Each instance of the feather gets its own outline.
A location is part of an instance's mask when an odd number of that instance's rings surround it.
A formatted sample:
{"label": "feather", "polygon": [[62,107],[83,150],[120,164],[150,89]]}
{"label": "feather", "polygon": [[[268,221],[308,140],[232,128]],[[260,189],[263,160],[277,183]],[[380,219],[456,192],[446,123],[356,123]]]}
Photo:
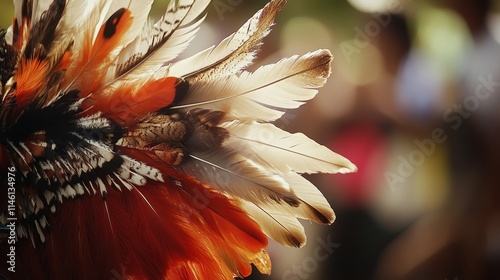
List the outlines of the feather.
{"label": "feather", "polygon": [[330,73],[331,53],[325,49],[301,56],[296,56],[282,60],[278,63],[261,67],[253,73],[245,72],[215,80],[194,82],[186,98],[174,109],[187,109],[193,107],[199,107],[214,110],[221,110],[226,112],[225,120],[232,120],[237,119],[249,121],[253,120],[262,121],[274,121],[284,114],[283,110],[296,108],[315,96],[319,87],[323,86]]}
{"label": "feather", "polygon": [[262,168],[251,161],[234,152],[224,150],[213,152],[196,153],[190,155],[191,159],[183,163],[180,167],[183,171],[195,177],[199,180],[207,183],[219,190],[238,197],[251,201],[274,201],[274,202],[294,205],[297,204],[297,198],[293,193],[287,183],[280,176],[274,176]]}
{"label": "feather", "polygon": [[333,223],[335,219],[335,215],[330,205],[324,196],[315,186],[302,176],[301,176],[293,172],[282,176],[299,199],[301,203],[296,211],[298,217],[304,219],[311,220],[321,224],[329,224]]}
{"label": "feather", "polygon": [[56,35],[60,37],[58,40],[62,39],[67,36],[71,36],[65,32],[69,30],[75,33],[82,32],[78,29],[83,25],[83,22],[88,18],[93,6],[95,5],[97,1],[86,1],[68,0],[65,8],[64,13],[56,30]]}
{"label": "feather", "polygon": [[[79,88],[83,97],[98,89],[104,89],[104,84],[110,84],[106,81],[107,75],[107,70],[123,49],[128,44],[140,34],[140,30],[146,21],[148,13],[151,7],[152,1],[147,1],[144,3],[137,1],[127,1],[123,0],[98,3],[94,5],[89,15],[82,28],[83,31],[77,32],[75,43],[80,47],[74,51],[79,54],[75,59],[69,72],[66,76],[67,88]],[[94,27],[99,25],[99,29]]]}
{"label": "feather", "polygon": [[[28,38],[24,52],[24,57],[29,59],[35,56],[42,58],[44,58],[51,47],[54,40],[56,27],[61,19],[65,6],[65,1],[55,1],[50,4],[47,10],[42,13],[31,21],[35,23],[31,28],[30,34]],[[38,12],[45,7],[37,6]],[[42,3],[50,3],[50,1],[39,1]]]}
{"label": "feather", "polygon": [[18,20],[21,20],[23,17],[23,13],[22,11],[24,3],[28,1],[22,0],[24,1],[13,1],[14,7],[14,18]]}
{"label": "feather", "polygon": [[139,0],[141,1],[133,0],[113,0],[110,8],[108,13],[105,18],[111,17],[115,11],[117,11],[122,8],[125,8],[131,12],[132,23],[129,29],[121,39],[118,45],[119,45],[123,48],[133,41],[142,33],[141,31],[143,27],[148,21],[148,16],[152,5],[155,0]]}
{"label": "feather", "polygon": [[32,59],[28,60],[24,58],[22,58],[19,64],[18,72],[17,70],[15,77],[18,84],[16,92],[16,102],[18,106],[22,108],[26,106],[29,101],[33,100],[33,98],[44,85],[46,77],[48,74],[49,66],[47,61],[38,59]]}
{"label": "feather", "polygon": [[244,24],[239,30],[222,41],[218,46],[214,46],[198,53],[191,57],[172,64],[169,70],[171,75],[184,78],[193,83],[201,79],[213,79],[219,77],[232,75],[251,63],[257,50],[260,45],[263,38],[268,34],[273,23],[276,15],[286,3],[286,0],[273,0]]}
{"label": "feather", "polygon": [[282,209],[278,208],[272,204],[268,204],[265,206],[257,206],[256,204],[243,200],[239,200],[242,208],[249,214],[251,218],[259,224],[265,234],[280,244],[292,247],[300,247],[304,246],[306,242],[306,238],[303,226],[299,222],[296,218],[288,213],[284,213]]}
{"label": "feather", "polygon": [[50,7],[56,4],[64,7],[66,1],[41,0],[31,0],[33,1],[28,1],[29,4],[30,2],[32,6],[31,17],[31,22],[35,23],[41,19],[44,15],[45,12],[51,9]]}
{"label": "feather", "polygon": [[[14,176],[16,188],[15,212],[5,196],[0,198],[0,209],[8,209],[16,219],[16,263],[19,268],[14,275],[5,265],[0,267],[0,276],[23,279],[154,279],[190,280],[201,279],[231,279],[250,275],[253,263],[262,273],[269,274],[271,270],[269,255],[265,252],[269,237],[287,246],[302,247],[307,240],[299,218],[326,224],[333,222],[335,214],[319,190],[299,174],[306,173],[343,173],[357,170],[351,162],[300,134],[290,134],[270,124],[287,110],[296,108],[315,96],[330,74],[331,52],[323,50],[284,59],[274,64],[261,67],[252,73],[245,71],[274,22],[277,13],[285,5],[286,0],[272,0],[237,31],[219,44],[180,61],[172,62],[191,42],[204,19],[209,0],[171,0],[162,18],[153,25],[147,18],[153,0],[15,0],[15,18],[8,31],[0,31],[0,72],[1,87],[0,108],[0,167],[9,169],[9,181]],[[9,245],[0,242],[0,250],[7,250]],[[0,222],[6,220],[5,214],[0,213]]]}
{"label": "feather", "polygon": [[182,1],[171,1],[164,16],[155,25],[147,24],[144,26],[140,35],[121,52],[117,60],[118,65],[116,69],[112,68],[110,70],[117,79],[126,75],[128,79],[132,78],[145,72],[150,72],[165,63],[173,59],[181,52],[185,49],[196,33],[205,17],[201,17],[201,19],[194,22],[206,8],[210,1],[180,0]]}
{"label": "feather", "polygon": [[180,81],[176,78],[172,77],[167,77],[160,79],[152,80],[148,77],[141,82],[142,87],[138,87],[136,82],[129,82],[121,84],[109,94],[95,94],[87,99],[82,106],[87,109],[85,114],[90,115],[101,111],[105,116],[110,118],[122,125],[130,125],[144,117],[151,112],[155,112],[170,105],[174,100],[176,96],[176,88]]}
{"label": "feather", "polygon": [[234,202],[216,191],[198,184],[183,184],[183,188],[190,196],[201,213],[214,235],[221,237],[219,244],[222,258],[235,275],[247,277],[251,271],[250,265],[252,261],[268,244],[268,240],[261,230],[257,223],[250,219],[242,209]]}
{"label": "feather", "polygon": [[101,61],[98,60],[91,64],[95,57],[92,56],[93,49],[98,52],[99,48],[95,48],[94,42],[99,31],[102,27],[100,23],[101,18],[101,14],[106,12],[109,7],[104,0],[99,0],[97,1],[89,1],[88,3],[87,10],[90,10],[81,25],[77,25],[74,32],[74,56],[71,64],[65,75],[62,85],[62,91],[63,93],[72,88],[74,89],[78,89],[83,80],[86,85],[96,83],[100,85],[105,74],[98,72],[96,68]]}
{"label": "feather", "polygon": [[90,53],[90,59],[87,66],[90,70],[96,67],[92,64],[99,64],[108,59],[111,53],[114,49],[119,48],[122,41],[126,36],[125,35],[132,25],[133,20],[131,15],[131,11],[125,8],[121,8],[116,11],[110,16],[107,19],[102,25],[98,32]]}
{"label": "feather", "polygon": [[291,171],[299,173],[348,173],[357,171],[357,167],[344,157],[333,152],[324,146],[318,144],[304,135],[300,133],[291,134],[270,124],[232,122],[225,125],[231,135],[228,145],[236,149],[241,148],[242,142],[246,149],[241,149],[242,153],[267,169],[274,170],[286,174]]}
{"label": "feather", "polygon": [[[190,155],[196,162],[188,161],[181,165],[181,169],[216,188],[240,199],[245,209],[261,226],[266,234],[275,240],[285,245],[299,247],[305,245],[305,237],[302,227],[295,217],[299,217],[315,221],[319,223],[333,223],[334,215],[328,203],[315,187],[296,173],[287,174],[284,179],[277,175],[272,175],[253,163],[231,152],[214,155],[207,154],[197,155]],[[286,188],[283,188],[283,181],[287,182]],[[287,179],[294,187],[288,185]],[[276,186],[276,182],[281,183]],[[294,193],[295,189],[299,192]],[[229,166],[223,164],[230,164]]]}

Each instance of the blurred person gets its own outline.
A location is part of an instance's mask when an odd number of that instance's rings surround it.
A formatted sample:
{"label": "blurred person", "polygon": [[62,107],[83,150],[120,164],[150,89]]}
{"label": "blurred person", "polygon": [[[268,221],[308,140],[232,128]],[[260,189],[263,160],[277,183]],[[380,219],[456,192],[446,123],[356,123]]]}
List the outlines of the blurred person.
{"label": "blurred person", "polygon": [[442,4],[458,13],[468,26],[473,43],[471,48],[465,57],[461,71],[457,102],[444,112],[443,119],[448,125],[447,133],[451,149],[453,194],[447,205],[440,210],[422,217],[404,234],[391,244],[381,261],[378,272],[378,279],[500,279],[500,208],[498,202],[500,195],[499,182],[500,150],[498,144],[500,140],[500,115],[497,110],[500,106],[500,46],[488,28],[487,19],[492,3],[488,0],[471,1],[461,0],[449,1],[445,0]]}

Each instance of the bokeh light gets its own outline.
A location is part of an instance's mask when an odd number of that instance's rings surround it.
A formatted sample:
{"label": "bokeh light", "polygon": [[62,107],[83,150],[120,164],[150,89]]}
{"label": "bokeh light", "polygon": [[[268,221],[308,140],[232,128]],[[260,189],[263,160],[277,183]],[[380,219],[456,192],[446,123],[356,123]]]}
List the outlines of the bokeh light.
{"label": "bokeh light", "polygon": [[348,0],[348,1],[352,6],[360,11],[368,13],[382,13],[390,11],[391,7],[399,4],[402,1],[394,0]]}

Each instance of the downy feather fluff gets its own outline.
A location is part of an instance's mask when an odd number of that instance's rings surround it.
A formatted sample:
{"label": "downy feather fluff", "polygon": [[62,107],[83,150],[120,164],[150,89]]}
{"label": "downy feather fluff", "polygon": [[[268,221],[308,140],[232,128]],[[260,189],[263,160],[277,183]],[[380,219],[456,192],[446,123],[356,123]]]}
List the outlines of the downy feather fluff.
{"label": "downy feather fluff", "polygon": [[[251,275],[253,265],[262,273],[271,274],[271,263],[266,251],[269,237],[286,246],[300,247],[306,243],[306,234],[298,218],[325,224],[333,223],[335,215],[328,202],[317,188],[300,175],[306,173],[349,173],[357,169],[350,161],[299,133],[291,134],[271,124],[288,110],[297,108],[315,96],[330,74],[331,54],[328,50],[320,50],[283,59],[250,72],[245,69],[251,64],[286,0],[272,0],[234,33],[218,44],[187,58],[174,61],[193,39],[206,16],[209,0],[172,0],[161,18],[155,23],[148,19],[153,0],[90,0],[15,0],[13,25],[0,33],[0,168],[2,175],[0,185],[5,193],[15,191],[15,198],[0,196],[0,222],[2,226],[14,224],[16,259],[15,272],[2,254],[0,277],[8,279],[229,279]],[[1,241],[0,250],[7,253],[12,244]]]}

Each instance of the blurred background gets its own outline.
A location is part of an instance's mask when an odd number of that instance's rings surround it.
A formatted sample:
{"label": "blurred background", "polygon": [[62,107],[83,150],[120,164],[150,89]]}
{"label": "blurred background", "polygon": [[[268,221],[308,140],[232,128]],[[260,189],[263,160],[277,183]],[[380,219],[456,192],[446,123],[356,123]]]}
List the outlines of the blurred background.
{"label": "blurred background", "polygon": [[[280,127],[293,132],[300,131],[353,161],[360,168],[357,174],[308,176],[328,198],[337,214],[337,221],[329,227],[304,222],[308,235],[308,244],[302,249],[286,248],[272,243],[269,250],[273,263],[272,276],[260,276],[257,271],[250,279],[417,279],[500,279],[500,21],[498,0],[469,0],[290,0],[280,15],[273,31],[266,39],[256,65],[277,62],[280,58],[323,48],[330,49],[335,57],[332,76],[315,99],[297,110],[291,111],[275,123]],[[267,1],[263,0],[213,0],[206,23],[186,54],[193,53],[212,45],[236,30]],[[0,26],[4,28],[11,24],[13,12],[11,1],[0,0]],[[158,16],[163,12],[168,0],[155,3],[155,11]]]}

